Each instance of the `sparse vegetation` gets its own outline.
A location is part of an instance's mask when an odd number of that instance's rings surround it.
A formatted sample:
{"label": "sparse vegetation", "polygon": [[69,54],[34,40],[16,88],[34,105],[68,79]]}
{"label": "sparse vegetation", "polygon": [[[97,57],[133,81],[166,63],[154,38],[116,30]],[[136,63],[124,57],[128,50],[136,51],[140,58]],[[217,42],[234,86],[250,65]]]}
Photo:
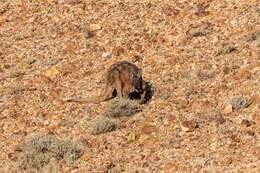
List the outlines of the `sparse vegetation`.
{"label": "sparse vegetation", "polygon": [[216,74],[216,72],[212,70],[208,71],[198,70],[196,74],[198,75],[196,76],[200,79],[199,80],[203,81],[201,80],[206,80],[212,78],[214,78]]}
{"label": "sparse vegetation", "polygon": [[232,46],[228,45],[229,46],[225,46],[218,51],[217,55],[221,55],[228,54],[236,50],[236,48]]}
{"label": "sparse vegetation", "polygon": [[128,99],[118,99],[112,103],[103,113],[104,118],[105,117],[118,118],[122,116],[131,116],[135,114],[136,113],[141,111],[141,106],[139,104],[132,100]]}
{"label": "sparse vegetation", "polygon": [[198,37],[207,35],[211,33],[211,31],[209,27],[205,25],[202,25],[202,26],[194,28],[193,28],[189,31],[189,35],[190,34],[194,37]]}
{"label": "sparse vegetation", "polygon": [[91,122],[90,124],[91,132],[92,135],[97,135],[103,133],[110,132],[116,130],[118,127],[118,123],[116,119],[115,119],[101,116]]}
{"label": "sparse vegetation", "polygon": [[[260,35],[257,27],[260,15],[260,3],[255,0],[202,1],[190,0],[135,1],[127,0],[62,0],[29,0],[0,0],[0,142],[0,173],[39,172],[63,173],[102,172],[112,173],[127,172],[257,172],[259,163],[258,150],[260,123],[259,115],[260,103],[260,82],[259,57]],[[129,96],[132,101],[143,102],[139,105],[123,105],[114,89],[106,94],[113,99],[100,103],[66,103],[64,98],[90,98],[103,95],[106,82],[106,75],[110,66],[120,61],[128,61],[142,69],[142,80],[152,82],[145,94],[127,86],[131,85],[131,79],[126,83],[120,74],[117,78],[117,86],[121,83],[122,89],[131,92]],[[62,145],[62,140],[55,138],[64,137],[72,140],[76,140],[88,148],[80,158],[71,165],[67,165],[66,157],[81,155],[69,148],[69,144]],[[48,133],[50,137],[36,137],[26,140],[27,147],[20,143],[34,132]],[[20,144],[22,150],[13,149]],[[128,72],[122,72],[127,76]]]}
{"label": "sparse vegetation", "polygon": [[102,115],[97,118],[90,123],[91,133],[91,134],[96,135],[116,130],[119,127],[118,122],[116,118],[119,118],[123,116],[131,116],[135,114],[136,113],[141,111],[141,107],[139,104],[132,100],[128,99],[116,99],[116,100],[112,102],[110,106],[109,105],[105,111],[104,111]]}
{"label": "sparse vegetation", "polygon": [[252,102],[250,98],[245,96],[241,96],[242,95],[238,96],[235,96],[231,97],[229,101],[232,106],[232,108],[237,109],[245,108],[249,106],[251,103]]}
{"label": "sparse vegetation", "polygon": [[75,143],[68,141],[59,139],[51,135],[45,134],[36,134],[27,140],[22,150],[22,153],[18,160],[18,167],[21,171],[30,172],[35,172],[39,171],[46,166],[49,162],[51,158],[56,158],[57,160],[61,161],[65,164],[69,165],[74,163],[75,161],[81,157],[84,151],[83,147],[82,147]]}

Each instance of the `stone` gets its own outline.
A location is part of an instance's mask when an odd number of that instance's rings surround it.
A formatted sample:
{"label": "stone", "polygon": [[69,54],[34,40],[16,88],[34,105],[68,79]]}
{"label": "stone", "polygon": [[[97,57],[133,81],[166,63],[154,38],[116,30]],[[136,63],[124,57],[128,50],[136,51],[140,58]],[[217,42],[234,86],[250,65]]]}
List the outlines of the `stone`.
{"label": "stone", "polygon": [[101,24],[90,24],[89,28],[90,30],[91,31],[95,31],[103,29],[102,28]]}
{"label": "stone", "polygon": [[59,73],[55,66],[50,66],[50,67],[46,69],[43,73],[44,76],[49,77],[50,77],[50,78],[55,76]]}
{"label": "stone", "polygon": [[232,106],[233,105],[229,104],[222,110],[222,112],[224,115],[228,114],[232,112]]}

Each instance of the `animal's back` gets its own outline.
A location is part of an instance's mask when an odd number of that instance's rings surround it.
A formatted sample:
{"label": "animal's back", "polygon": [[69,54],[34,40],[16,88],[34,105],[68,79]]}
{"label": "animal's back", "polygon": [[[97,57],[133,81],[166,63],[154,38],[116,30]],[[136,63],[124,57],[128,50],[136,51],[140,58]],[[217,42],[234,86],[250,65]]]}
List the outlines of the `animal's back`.
{"label": "animal's back", "polygon": [[122,82],[126,80],[128,79],[123,79],[128,77],[130,76],[125,74],[129,74],[129,72],[136,74],[138,73],[139,69],[137,66],[129,62],[125,61],[120,61],[122,62],[118,62],[114,64],[108,69],[107,74],[107,79],[108,83],[112,85],[115,81],[115,75],[119,74],[120,78]]}

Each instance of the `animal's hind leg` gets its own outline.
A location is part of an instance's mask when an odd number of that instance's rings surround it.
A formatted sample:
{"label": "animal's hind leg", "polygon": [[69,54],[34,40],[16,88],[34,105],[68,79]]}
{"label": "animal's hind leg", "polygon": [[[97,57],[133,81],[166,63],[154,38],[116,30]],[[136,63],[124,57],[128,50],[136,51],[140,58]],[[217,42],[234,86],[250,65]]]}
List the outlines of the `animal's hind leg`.
{"label": "animal's hind leg", "polygon": [[114,83],[117,93],[117,94],[119,98],[123,98],[124,97],[122,93],[123,91],[122,92],[123,88],[122,84],[123,86],[121,79],[119,78],[119,74],[115,76],[115,83]]}
{"label": "animal's hind leg", "polygon": [[130,74],[132,74],[128,69],[127,71],[123,71],[120,73],[120,77],[122,84],[121,83],[122,91],[122,97],[127,98],[128,98],[130,93],[133,88],[133,86],[131,82],[132,80],[130,76]]}
{"label": "animal's hind leg", "polygon": [[105,92],[103,96],[102,101],[105,101],[111,99],[113,97],[113,93],[114,89],[113,87],[107,84],[105,90]]}
{"label": "animal's hind leg", "polygon": [[123,89],[123,96],[124,98],[128,98],[132,88],[132,85],[128,83],[130,82],[128,81],[127,80],[124,84],[122,91]]}

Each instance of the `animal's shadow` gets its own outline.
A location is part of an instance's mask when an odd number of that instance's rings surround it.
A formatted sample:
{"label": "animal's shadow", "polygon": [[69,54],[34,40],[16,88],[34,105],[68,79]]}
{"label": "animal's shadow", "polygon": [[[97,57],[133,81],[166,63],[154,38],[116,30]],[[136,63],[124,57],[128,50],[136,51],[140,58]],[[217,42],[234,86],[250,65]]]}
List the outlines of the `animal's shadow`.
{"label": "animal's shadow", "polygon": [[144,81],[146,85],[146,89],[145,89],[144,93],[136,92],[137,91],[132,92],[129,94],[129,98],[133,100],[139,100],[143,97],[140,95],[145,94],[144,97],[144,98],[141,103],[142,104],[144,104],[151,100],[151,99],[154,94],[154,90],[152,90],[152,84],[150,82],[146,81]]}
{"label": "animal's shadow", "polygon": [[[142,94],[146,94],[144,96],[144,98],[141,102],[141,104],[145,104],[149,101],[150,101],[152,97],[154,94],[154,90],[151,88],[153,88],[151,83],[147,81],[144,81],[146,85],[146,87],[145,91],[142,92],[144,93],[142,93],[135,91],[130,93],[128,97],[132,100],[140,100],[142,98]],[[112,97],[105,100],[110,100],[116,97],[117,96],[117,92],[116,89],[115,89],[112,94]]]}

